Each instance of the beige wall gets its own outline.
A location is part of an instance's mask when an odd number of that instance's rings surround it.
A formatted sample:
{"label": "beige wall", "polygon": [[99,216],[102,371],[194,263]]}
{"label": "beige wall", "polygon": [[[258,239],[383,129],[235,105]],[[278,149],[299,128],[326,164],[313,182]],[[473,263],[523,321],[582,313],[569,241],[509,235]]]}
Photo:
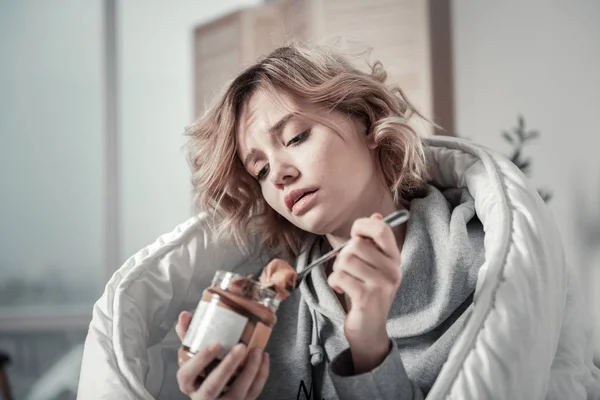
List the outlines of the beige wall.
{"label": "beige wall", "polygon": [[121,206],[122,215],[121,228],[122,244],[121,255],[123,259],[155,240],[157,236],[173,229],[175,225],[188,218],[192,211],[192,198],[188,169],[182,148],[184,143],[183,130],[194,118],[193,101],[194,97],[193,80],[193,30],[195,26],[214,19],[237,9],[257,4],[260,0],[180,0],[176,2],[160,1],[129,0],[118,3],[119,67],[120,82],[119,101],[120,124]]}
{"label": "beige wall", "polygon": [[542,137],[525,150],[532,159],[532,179],[534,184],[552,191],[553,197],[549,204],[563,237],[567,257],[572,266],[582,273],[585,291],[595,315],[596,330],[600,332],[600,200],[600,26],[600,1],[538,1],[478,2],[455,0],[453,4],[454,65],[457,132],[461,135],[508,154],[509,148],[500,136],[500,131],[516,125],[516,114],[522,113],[530,127],[540,131]]}

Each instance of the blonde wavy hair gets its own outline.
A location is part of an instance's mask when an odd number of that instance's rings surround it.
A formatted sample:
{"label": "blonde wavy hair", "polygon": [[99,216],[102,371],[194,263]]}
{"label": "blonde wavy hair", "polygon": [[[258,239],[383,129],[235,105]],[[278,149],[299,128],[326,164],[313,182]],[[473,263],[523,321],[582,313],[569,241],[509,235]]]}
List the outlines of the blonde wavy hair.
{"label": "blonde wavy hair", "polygon": [[421,116],[408,100],[400,88],[386,86],[387,75],[380,61],[372,64],[369,72],[361,71],[329,48],[293,44],[279,48],[246,69],[229,84],[210,108],[185,130],[189,138],[186,145],[191,171],[196,206],[215,217],[212,224],[215,239],[234,239],[241,248],[246,248],[249,238],[258,236],[263,247],[280,257],[289,258],[298,254],[305,232],[296,227],[273,210],[264,200],[259,183],[245,169],[237,153],[236,129],[242,108],[255,91],[264,90],[275,95],[282,92],[327,111],[334,110],[358,118],[366,124],[368,135],[373,135],[384,180],[397,204],[406,203],[425,189],[428,176],[423,141],[409,124],[409,119],[415,115]]}

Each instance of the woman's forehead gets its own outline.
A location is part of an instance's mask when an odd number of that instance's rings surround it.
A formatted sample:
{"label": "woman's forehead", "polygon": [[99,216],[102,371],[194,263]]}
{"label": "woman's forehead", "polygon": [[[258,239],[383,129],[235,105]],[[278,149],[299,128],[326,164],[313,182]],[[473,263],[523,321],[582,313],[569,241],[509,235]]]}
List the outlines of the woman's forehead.
{"label": "woman's forehead", "polygon": [[258,90],[243,104],[239,117],[239,122],[238,131],[244,132],[249,131],[262,130],[267,131],[268,127],[272,126],[280,119],[287,114],[296,112],[299,108],[298,103],[294,98],[286,93],[280,92],[273,93],[262,90]]}
{"label": "woman's forehead", "polygon": [[299,102],[291,96],[284,92],[271,93],[264,90],[258,90],[242,105],[236,126],[236,137],[238,145],[238,151],[244,151],[247,143],[252,141],[252,136],[272,133],[273,128],[287,116],[296,114],[300,109]]}

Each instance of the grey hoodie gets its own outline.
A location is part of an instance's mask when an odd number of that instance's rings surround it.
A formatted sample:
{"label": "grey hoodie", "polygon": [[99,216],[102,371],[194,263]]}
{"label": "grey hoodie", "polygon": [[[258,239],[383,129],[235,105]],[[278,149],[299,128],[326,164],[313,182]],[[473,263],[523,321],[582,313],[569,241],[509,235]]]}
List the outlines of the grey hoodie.
{"label": "grey hoodie", "polygon": [[[270,376],[260,398],[272,400],[309,400],[422,399],[431,388],[456,338],[469,315],[479,267],[484,263],[483,228],[475,214],[473,199],[465,189],[449,189],[442,192],[430,185],[427,195],[410,202],[411,218],[408,223],[406,237],[401,253],[403,278],[388,316],[387,331],[391,341],[391,350],[382,363],[370,372],[354,375],[349,348],[343,332],[345,313],[335,294],[328,285],[323,269],[313,270],[296,291],[281,304],[277,313],[278,320],[266,350],[270,354],[271,364]],[[296,264],[298,272],[329,248],[325,238],[313,236],[305,244]]]}

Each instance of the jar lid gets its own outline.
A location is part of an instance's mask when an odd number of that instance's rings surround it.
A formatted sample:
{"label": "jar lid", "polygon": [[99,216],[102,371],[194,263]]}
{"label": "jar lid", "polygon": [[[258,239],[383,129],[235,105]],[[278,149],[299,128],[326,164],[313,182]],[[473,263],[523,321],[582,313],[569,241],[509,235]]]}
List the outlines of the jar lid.
{"label": "jar lid", "polygon": [[260,303],[276,311],[280,303],[280,300],[276,298],[276,293],[274,290],[262,286],[259,281],[251,278],[251,275],[245,276],[231,271],[217,270],[213,278],[212,285],[217,286],[221,289]]}

